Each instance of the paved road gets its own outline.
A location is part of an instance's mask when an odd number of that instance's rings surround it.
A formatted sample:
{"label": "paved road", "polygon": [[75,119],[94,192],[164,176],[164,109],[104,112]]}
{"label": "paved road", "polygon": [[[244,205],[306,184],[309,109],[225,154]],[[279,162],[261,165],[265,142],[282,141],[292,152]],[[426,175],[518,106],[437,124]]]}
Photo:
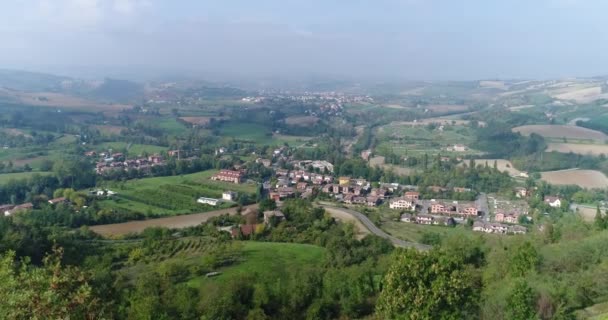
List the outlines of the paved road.
{"label": "paved road", "polygon": [[488,198],[486,194],[481,192],[475,202],[478,209],[478,210],[482,212],[482,217],[483,221],[489,222],[490,220],[490,215],[489,211]]}
{"label": "paved road", "polygon": [[431,248],[430,246],[418,243],[406,241],[399,239],[388,234],[376,226],[368,217],[361,213],[354,210],[332,206],[325,205],[321,205],[324,209],[329,210],[336,210],[350,215],[354,217],[358,220],[372,233],[380,237],[387,239],[392,242],[395,246],[399,247],[408,248],[414,248],[420,250],[428,250]]}

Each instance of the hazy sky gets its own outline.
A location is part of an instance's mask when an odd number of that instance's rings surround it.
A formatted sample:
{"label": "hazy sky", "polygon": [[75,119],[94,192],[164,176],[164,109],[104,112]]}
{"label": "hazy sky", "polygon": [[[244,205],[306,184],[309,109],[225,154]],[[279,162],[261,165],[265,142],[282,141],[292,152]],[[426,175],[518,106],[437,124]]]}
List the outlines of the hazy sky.
{"label": "hazy sky", "polygon": [[608,0],[255,0],[4,0],[0,5],[0,68],[38,69],[70,72],[83,69],[114,70],[121,68],[152,72],[171,71],[205,75],[226,73],[231,75],[266,76],[330,75],[381,78],[385,77],[426,80],[530,77],[535,78],[608,75]]}

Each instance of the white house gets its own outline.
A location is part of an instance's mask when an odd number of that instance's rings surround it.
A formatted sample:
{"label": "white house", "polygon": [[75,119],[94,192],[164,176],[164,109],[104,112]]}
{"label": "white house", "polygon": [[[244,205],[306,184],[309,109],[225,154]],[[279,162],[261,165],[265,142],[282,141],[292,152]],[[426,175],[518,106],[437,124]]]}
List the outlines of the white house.
{"label": "white house", "polygon": [[216,206],[219,202],[220,204],[220,199],[209,198],[203,197],[199,197],[201,198],[198,198],[197,202],[203,204],[207,204],[212,206]]}
{"label": "white house", "polygon": [[553,196],[545,196],[544,201],[546,203],[551,207],[552,207],[556,208],[561,207],[561,201],[559,197]]}
{"label": "white house", "polygon": [[401,198],[395,198],[389,202],[389,207],[392,209],[400,209],[415,210],[416,206],[415,201],[409,199]]}
{"label": "white house", "polygon": [[235,201],[237,197],[238,194],[236,192],[230,191],[224,191],[222,195],[222,200],[231,201]]}

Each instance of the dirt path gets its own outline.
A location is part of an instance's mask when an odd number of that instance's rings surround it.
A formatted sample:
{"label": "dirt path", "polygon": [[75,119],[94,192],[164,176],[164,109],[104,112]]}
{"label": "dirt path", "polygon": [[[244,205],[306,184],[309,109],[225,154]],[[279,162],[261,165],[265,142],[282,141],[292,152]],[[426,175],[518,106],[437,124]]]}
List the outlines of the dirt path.
{"label": "dirt path", "polygon": [[[90,229],[95,232],[105,237],[112,236],[119,236],[131,233],[138,233],[149,227],[183,228],[199,225],[211,218],[226,214],[233,215],[237,213],[237,207],[234,208],[224,209],[202,213],[152,219],[113,224],[91,226]],[[257,205],[252,205],[243,207],[243,210],[250,208],[257,208]]]}

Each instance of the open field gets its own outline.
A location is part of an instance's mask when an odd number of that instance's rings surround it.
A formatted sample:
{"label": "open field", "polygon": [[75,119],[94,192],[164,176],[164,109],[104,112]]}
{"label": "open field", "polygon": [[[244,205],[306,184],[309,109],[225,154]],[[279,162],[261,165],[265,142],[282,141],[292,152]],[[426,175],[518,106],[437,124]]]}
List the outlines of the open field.
{"label": "open field", "polygon": [[137,144],[129,144],[125,142],[106,142],[108,143],[103,143],[94,147],[94,149],[102,151],[105,150],[112,149],[113,152],[120,152],[126,148],[129,156],[136,156],[140,155],[144,153],[153,154],[168,150],[166,147],[157,146],[153,145]]}
{"label": "open field", "polygon": [[0,184],[3,184],[9,182],[10,180],[14,180],[25,179],[29,178],[36,174],[43,175],[49,175],[52,173],[50,172],[23,172],[21,173],[14,173],[0,174]]}
{"label": "open field", "polygon": [[5,133],[9,135],[16,136],[23,136],[29,138],[33,137],[28,133],[27,133],[20,129],[12,128],[0,128],[0,131]]}
{"label": "open field", "polygon": [[608,187],[608,178],[602,172],[594,170],[568,169],[570,170],[550,171],[541,173],[541,179],[551,184],[560,185],[577,185],[583,188],[604,188]]}
{"label": "open field", "polygon": [[50,107],[64,109],[70,109],[93,112],[105,112],[116,113],[131,107],[127,105],[113,104],[106,104],[84,99],[77,97],[58,93],[48,92],[40,92],[32,93],[9,90],[11,89],[0,88],[0,97],[6,97],[23,104],[27,105],[45,107]]}
{"label": "open field", "polygon": [[602,94],[602,89],[600,86],[586,87],[582,85],[573,85],[575,86],[559,89],[551,92],[550,95],[555,98],[563,100],[573,100],[580,103],[590,102],[604,97],[605,95]]}
{"label": "open field", "polygon": [[120,134],[122,130],[126,129],[126,127],[110,125],[94,125],[93,127],[98,130],[103,134],[108,135],[118,135]]}
{"label": "open field", "polygon": [[438,113],[448,113],[459,112],[463,112],[468,110],[468,106],[464,105],[452,105],[442,104],[438,104],[436,105],[432,105],[424,106],[424,108],[430,110],[431,112]]}
{"label": "open field", "polygon": [[[237,214],[237,208],[229,208],[227,209],[223,209],[201,213],[177,216],[144,220],[138,221],[133,221],[122,223],[92,226],[89,228],[93,231],[105,237],[120,236],[132,233],[138,233],[150,227],[181,228],[194,226],[198,225],[213,217],[220,216],[226,214],[233,215]],[[253,205],[244,208],[254,208],[258,205]]]}
{"label": "open field", "polygon": [[[503,159],[475,159],[474,161],[476,166],[482,165],[483,166],[487,165],[491,167],[493,167],[495,161],[496,161],[498,170],[502,172],[506,171],[512,176],[518,176],[521,172],[521,171],[513,167],[513,165],[510,161]],[[462,163],[466,163],[468,165],[468,161],[466,161]]]}
{"label": "open field", "polygon": [[379,166],[379,167],[384,169],[385,170],[391,170],[395,173],[399,175],[408,175],[416,171],[415,170],[415,169],[404,167],[394,165],[390,164],[385,164],[385,157],[381,156],[377,156],[369,159],[369,165],[373,167],[375,166]]}
{"label": "open field", "polygon": [[319,121],[319,117],[309,116],[292,116],[285,119],[285,123],[289,125],[302,126],[310,126],[314,125]]}
{"label": "open field", "polygon": [[304,244],[243,241],[243,254],[241,258],[243,261],[219,270],[221,273],[218,277],[208,278],[203,276],[191,279],[188,284],[193,287],[220,285],[240,276],[249,275],[264,277],[272,277],[276,279],[284,279],[289,275],[291,271],[304,267],[308,268],[322,265],[324,260],[324,255],[325,249],[317,246]]}
{"label": "open field", "polygon": [[603,142],[608,139],[608,136],[603,133],[602,132],[585,128],[576,126],[564,125],[526,125],[514,128],[513,129],[514,132],[518,132],[524,135],[528,135],[535,133],[547,138],[562,138],[586,140],[594,140]]}
{"label": "open field", "polygon": [[221,198],[222,193],[227,190],[235,191],[241,194],[253,194],[255,190],[255,184],[235,184],[210,180],[210,177],[218,170],[210,170],[181,176],[158,177],[130,180],[123,183],[111,183],[106,187],[118,193],[113,199],[100,201],[100,205],[105,208],[119,211],[123,210],[142,213],[148,216],[163,216],[185,214],[196,212],[203,212],[230,206],[234,203],[226,203],[216,207],[196,203],[197,197]]}
{"label": "open field", "polygon": [[546,151],[549,152],[554,151],[564,153],[569,153],[571,152],[576,154],[587,155],[589,154],[594,155],[602,155],[600,154],[608,155],[608,145],[594,144],[589,144],[567,143],[549,143]]}

